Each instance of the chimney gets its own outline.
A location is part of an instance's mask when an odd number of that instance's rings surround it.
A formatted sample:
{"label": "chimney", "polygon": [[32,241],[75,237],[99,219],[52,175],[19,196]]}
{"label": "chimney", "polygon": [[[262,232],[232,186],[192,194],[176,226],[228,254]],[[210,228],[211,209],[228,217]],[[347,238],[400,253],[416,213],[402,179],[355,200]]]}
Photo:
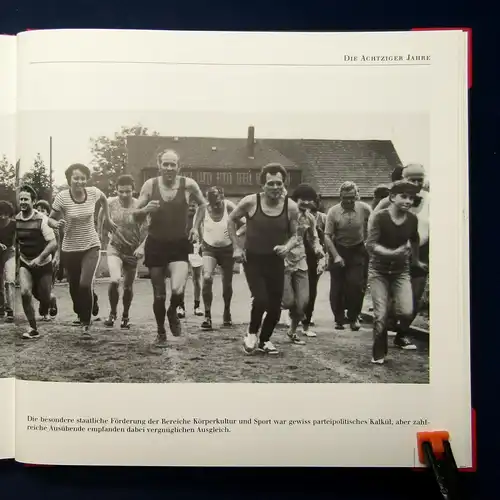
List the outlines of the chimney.
{"label": "chimney", "polygon": [[254,159],[255,149],[255,130],[254,126],[250,126],[248,127],[247,148],[247,152],[248,156],[250,159]]}

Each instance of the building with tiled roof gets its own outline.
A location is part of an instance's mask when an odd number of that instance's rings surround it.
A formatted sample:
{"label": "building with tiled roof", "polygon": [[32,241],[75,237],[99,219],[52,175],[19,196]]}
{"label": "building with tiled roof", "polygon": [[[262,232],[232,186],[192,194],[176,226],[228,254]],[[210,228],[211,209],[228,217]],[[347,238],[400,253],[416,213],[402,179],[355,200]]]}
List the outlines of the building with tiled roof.
{"label": "building with tiled roof", "polygon": [[203,190],[212,185],[222,185],[228,198],[238,201],[244,195],[255,192],[259,189],[259,172],[262,166],[271,162],[280,162],[290,174],[289,192],[301,182],[309,182],[321,193],[326,209],[338,201],[340,185],[345,181],[353,181],[358,185],[361,198],[371,202],[376,185],[390,183],[391,171],[402,164],[391,140],[330,140],[308,139],[256,139],[254,127],[249,127],[246,138],[171,137],[159,136],[131,136],[127,138],[128,170],[134,177],[139,188],[150,177],[157,175],[157,154],[167,148],[176,150],[179,154],[183,174],[195,178]]}

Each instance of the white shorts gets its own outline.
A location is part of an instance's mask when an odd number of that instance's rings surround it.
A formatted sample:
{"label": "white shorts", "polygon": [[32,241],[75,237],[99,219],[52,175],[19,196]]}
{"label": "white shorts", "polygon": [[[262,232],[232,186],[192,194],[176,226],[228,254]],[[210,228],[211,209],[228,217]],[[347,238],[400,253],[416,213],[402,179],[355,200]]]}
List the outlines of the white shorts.
{"label": "white shorts", "polygon": [[190,265],[194,268],[197,268],[202,266],[203,262],[202,256],[197,253],[198,254],[189,254],[188,258],[189,260]]}

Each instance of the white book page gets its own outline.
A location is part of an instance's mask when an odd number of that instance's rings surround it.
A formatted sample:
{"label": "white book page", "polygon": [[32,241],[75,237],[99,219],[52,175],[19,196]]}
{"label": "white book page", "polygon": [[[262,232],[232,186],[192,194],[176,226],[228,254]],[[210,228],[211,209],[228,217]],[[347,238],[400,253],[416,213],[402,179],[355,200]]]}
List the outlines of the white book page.
{"label": "white book page", "polygon": [[[281,354],[245,356],[242,340],[250,318],[251,297],[243,274],[233,275],[233,328],[221,329],[222,305],[219,276],[214,278],[214,332],[200,332],[201,319],[193,315],[191,279],[186,288],[186,319],[182,321],[184,336],[168,337],[169,347],[161,351],[153,345],[156,333],[151,285],[147,278],[136,278],[131,313],[132,328],[124,333],[117,322],[111,331],[98,322],[92,323],[93,340],[86,344],[79,340],[67,284],[55,287],[60,313],[50,325],[40,325],[41,338],[34,343],[19,343],[16,371],[16,457],[20,462],[59,464],[167,465],[418,466],[416,433],[421,430],[448,430],[458,466],[471,466],[471,451],[468,317],[464,318],[467,276],[463,270],[467,256],[467,198],[465,34],[459,32],[303,34],[200,33],[117,31],[46,31],[19,34],[18,143],[24,175],[38,153],[48,166],[51,157],[55,187],[64,189],[66,168],[74,162],[95,166],[91,138],[106,137],[112,140],[121,127],[142,126],[159,133],[160,139],[140,139],[142,146],[130,140],[124,167],[141,185],[147,172],[155,171],[156,154],[164,147],[177,149],[185,173],[205,161],[194,176],[204,191],[209,184],[225,182],[221,164],[237,179],[224,191],[234,197],[255,187],[228,156],[237,139],[252,149],[253,158],[276,158],[315,182],[328,208],[338,202],[338,188],[345,179],[357,182],[361,200],[367,202],[378,183],[389,183],[394,164],[422,163],[434,198],[430,209],[430,333],[412,352],[394,348],[391,336],[386,366],[372,365],[372,325],[363,322],[359,331],[337,331],[328,301],[330,282],[328,271],[320,278],[314,319],[317,338],[305,338],[305,345],[291,345],[283,327],[276,328],[271,339]],[[95,280],[102,320],[109,314],[107,278]],[[255,140],[246,141],[249,127],[254,126]],[[196,157],[193,150],[209,149]],[[167,308],[171,287],[167,280]]]}
{"label": "white book page", "polygon": [[[3,72],[0,81],[0,200],[15,202],[15,179],[11,175],[16,163],[15,139],[16,125],[15,119],[16,103],[16,38],[12,36],[0,36],[0,66]],[[14,324],[6,323],[4,316],[0,320],[0,459],[14,458],[14,396],[15,382],[14,378],[15,354]],[[5,272],[6,253],[0,250],[1,274]]]}

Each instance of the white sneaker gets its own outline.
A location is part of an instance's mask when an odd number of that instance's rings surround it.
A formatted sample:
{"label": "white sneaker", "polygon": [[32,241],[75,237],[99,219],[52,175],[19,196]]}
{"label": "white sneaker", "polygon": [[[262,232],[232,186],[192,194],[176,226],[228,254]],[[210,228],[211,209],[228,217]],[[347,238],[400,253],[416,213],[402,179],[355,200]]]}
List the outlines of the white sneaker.
{"label": "white sneaker", "polygon": [[258,343],[258,339],[256,334],[247,333],[244,338],[244,348],[247,353],[251,353],[251,352],[255,351],[256,348]]}
{"label": "white sneaker", "polygon": [[385,360],[386,359],[382,358],[375,360],[373,357],[371,361],[374,364],[384,364]]}
{"label": "white sneaker", "polygon": [[263,346],[259,347],[259,350],[267,354],[274,355],[278,354],[279,352],[275,346],[273,345],[271,341],[268,341],[264,343]]}
{"label": "white sneaker", "polygon": [[304,335],[308,337],[317,337],[317,335],[314,331],[308,330],[304,330],[302,331],[303,335]]}

